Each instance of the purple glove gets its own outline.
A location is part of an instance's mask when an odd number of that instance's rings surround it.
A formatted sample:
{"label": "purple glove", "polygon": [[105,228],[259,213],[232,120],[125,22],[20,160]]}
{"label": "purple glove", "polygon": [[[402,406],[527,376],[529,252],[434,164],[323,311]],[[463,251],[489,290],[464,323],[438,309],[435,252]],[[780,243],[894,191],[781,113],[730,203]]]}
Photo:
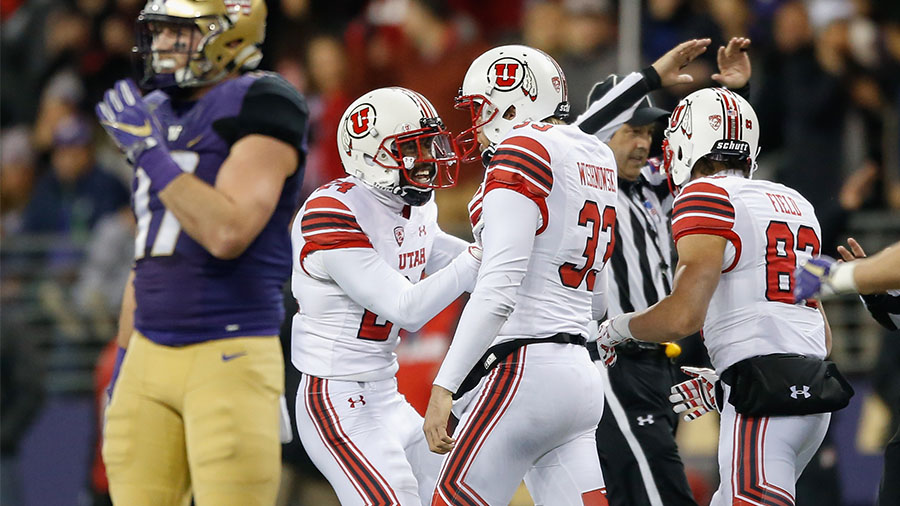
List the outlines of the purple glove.
{"label": "purple glove", "polygon": [[164,140],[159,123],[144,101],[138,89],[131,79],[118,80],[113,87],[105,92],[103,101],[96,105],[95,110],[101,124],[119,148],[124,152],[131,163],[135,164],[145,150],[158,146],[165,146]]}
{"label": "purple glove", "polygon": [[824,255],[810,260],[797,268],[794,274],[794,298],[796,302],[825,295],[856,292],[857,288],[853,272],[858,262],[841,262]]}

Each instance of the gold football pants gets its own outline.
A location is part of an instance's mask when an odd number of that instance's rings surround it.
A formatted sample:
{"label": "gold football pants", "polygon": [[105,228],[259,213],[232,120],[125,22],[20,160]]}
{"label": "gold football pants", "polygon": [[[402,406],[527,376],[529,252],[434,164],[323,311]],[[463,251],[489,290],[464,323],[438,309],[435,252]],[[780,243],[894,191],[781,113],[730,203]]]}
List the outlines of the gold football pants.
{"label": "gold football pants", "polygon": [[161,346],[136,332],[132,335],[106,416],[102,452],[109,480],[112,500],[117,505],[188,505],[192,492],[197,506],[242,505],[272,505],[276,498],[280,478],[279,399],[284,383],[284,364],[278,337],[241,337],[212,341],[181,347]]}

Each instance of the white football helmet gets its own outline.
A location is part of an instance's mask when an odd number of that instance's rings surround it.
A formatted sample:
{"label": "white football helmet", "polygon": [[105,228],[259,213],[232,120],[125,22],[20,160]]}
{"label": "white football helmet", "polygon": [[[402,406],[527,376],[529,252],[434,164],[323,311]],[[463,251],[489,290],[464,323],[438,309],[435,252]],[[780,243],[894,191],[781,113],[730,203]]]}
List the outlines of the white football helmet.
{"label": "white football helmet", "polygon": [[421,205],[429,201],[433,188],[447,188],[455,185],[459,166],[459,157],[452,135],[446,130],[433,105],[422,94],[400,87],[374,89],[355,100],[343,114],[337,132],[338,146],[342,163],[346,172],[359,178],[371,186],[399,196],[409,205]]}
{"label": "white football helmet", "polygon": [[[473,161],[479,159],[476,131],[480,127],[489,141],[495,144],[500,142],[514,125],[527,121],[541,121],[552,116],[563,119],[569,114],[566,79],[562,70],[554,59],[542,51],[524,45],[507,45],[494,48],[482,54],[472,62],[465,76],[456,101],[456,108],[470,110],[472,126],[457,137],[463,161]],[[504,117],[510,106],[515,106],[515,114],[508,119]]]}
{"label": "white football helmet", "polygon": [[756,168],[756,158],[759,152],[759,123],[755,112],[750,104],[742,97],[724,88],[706,88],[694,92],[682,99],[669,117],[663,145],[664,167],[674,184],[679,187],[690,181],[693,167],[700,158],[707,157],[716,160],[743,158],[749,159],[751,176]]}

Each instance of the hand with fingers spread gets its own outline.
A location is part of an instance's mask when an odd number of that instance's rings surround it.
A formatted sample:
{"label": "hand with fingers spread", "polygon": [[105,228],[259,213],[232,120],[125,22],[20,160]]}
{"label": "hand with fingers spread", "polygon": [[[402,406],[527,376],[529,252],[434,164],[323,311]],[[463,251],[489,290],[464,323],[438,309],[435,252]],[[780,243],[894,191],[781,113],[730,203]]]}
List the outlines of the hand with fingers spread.
{"label": "hand with fingers spread", "polygon": [[673,411],[679,414],[684,412],[684,421],[692,421],[709,412],[717,410],[715,395],[715,384],[719,378],[712,368],[681,367],[681,371],[693,378],[671,387],[670,402],[674,404]]}
{"label": "hand with fingers spread", "polygon": [[106,91],[103,101],[96,105],[95,110],[101,124],[122,152],[125,153],[130,163],[136,164],[138,159],[145,151],[157,146],[164,145],[164,140],[159,123],[144,101],[137,87],[131,79],[124,79],[116,82],[113,88]]}
{"label": "hand with fingers spread", "polygon": [[717,53],[717,57],[718,73],[712,74],[711,78],[720,84],[730,89],[738,89],[744,87],[748,82],[751,76],[751,64],[747,51],[751,42],[749,38],[739,37],[733,37],[726,46],[720,46]]}
{"label": "hand with fingers spread", "polygon": [[[873,318],[884,327],[890,330],[898,330],[900,323],[896,316],[900,307],[900,291],[890,290],[886,293],[878,293],[860,294],[860,297]],[[860,244],[853,238],[848,238],[847,242],[850,249],[842,245],[838,246],[837,249],[840,255],[845,262],[849,262],[862,259],[868,256]]]}
{"label": "hand with fingers spread", "polygon": [[651,65],[660,77],[662,87],[678,84],[684,84],[693,82],[692,75],[680,73],[680,70],[700,55],[704,53],[712,39],[706,38],[704,39],[693,39],[682,43],[667,52],[655,62]]}
{"label": "hand with fingers spread", "polygon": [[862,258],[867,256],[861,245],[853,238],[848,238],[848,244],[850,247],[849,251],[844,245],[839,245],[837,249],[842,258],[846,262],[848,262]]}
{"label": "hand with fingers spread", "polygon": [[457,441],[448,434],[448,424],[451,412],[453,392],[434,384],[425,415],[423,428],[430,451],[440,454],[445,454],[451,451]]}
{"label": "hand with fingers spread", "polygon": [[607,368],[612,367],[617,361],[615,346],[633,338],[629,328],[629,322],[635,313],[627,313],[616,316],[601,323],[598,329],[598,335],[597,344],[601,359]]}
{"label": "hand with fingers spread", "polygon": [[118,80],[112,88],[106,91],[103,101],[96,105],[95,110],[101,124],[128,160],[136,169],[140,167],[150,180],[150,189],[158,193],[173,180],[184,173],[172,158],[167,146],[158,120],[143,99],[137,87],[131,79]]}

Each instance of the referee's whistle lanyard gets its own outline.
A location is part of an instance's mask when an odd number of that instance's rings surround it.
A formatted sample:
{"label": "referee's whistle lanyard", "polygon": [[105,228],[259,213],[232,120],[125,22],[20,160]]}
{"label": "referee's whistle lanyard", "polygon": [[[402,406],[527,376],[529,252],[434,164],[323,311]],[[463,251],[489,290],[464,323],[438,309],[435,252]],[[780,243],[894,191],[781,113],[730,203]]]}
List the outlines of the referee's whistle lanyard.
{"label": "referee's whistle lanyard", "polygon": [[658,254],[660,261],[660,268],[670,287],[672,281],[669,266],[665,256],[662,252],[658,243],[659,234],[656,221],[649,213],[648,209],[654,206],[652,201],[644,197],[642,189],[643,183],[638,179],[630,189],[626,190],[633,207],[640,208],[639,214],[642,218],[648,231],[651,235],[651,241]]}

